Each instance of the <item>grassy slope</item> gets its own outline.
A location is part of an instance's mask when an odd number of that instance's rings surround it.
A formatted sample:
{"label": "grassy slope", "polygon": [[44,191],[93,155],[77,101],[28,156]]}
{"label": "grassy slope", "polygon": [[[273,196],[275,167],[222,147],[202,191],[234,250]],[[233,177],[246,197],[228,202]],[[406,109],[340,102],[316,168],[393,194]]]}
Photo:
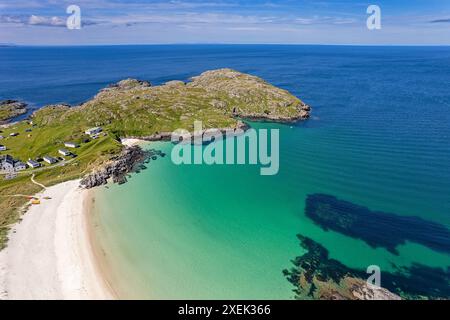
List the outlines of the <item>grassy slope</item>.
{"label": "grassy slope", "polygon": [[[118,153],[122,148],[117,139],[121,137],[139,136],[143,137],[163,132],[170,132],[180,128],[192,131],[194,120],[203,121],[203,129],[214,128],[236,127],[237,121],[232,114],[235,109],[239,114],[259,116],[273,115],[285,118],[297,116],[302,102],[284,90],[278,89],[255,77],[243,74],[228,69],[204,73],[187,84],[177,82],[155,87],[150,87],[134,80],[126,80],[118,87],[102,91],[90,101],[79,107],[51,106],[39,110],[32,116],[33,126],[25,121],[3,128],[0,134],[6,137],[0,143],[7,146],[8,151],[1,153],[10,155],[25,162],[30,158],[35,158],[47,155],[58,157],[58,150],[68,141],[79,142],[81,147],[73,150],[78,156],[64,166],[56,165],[36,173],[35,180],[47,186],[81,177],[109,160],[111,156]],[[28,202],[27,197],[13,197],[9,195],[20,194],[31,195],[40,191],[40,187],[31,183],[31,169],[27,169],[13,180],[7,181],[0,178],[0,249],[5,245],[8,227],[19,219],[21,210]],[[107,135],[87,143],[81,143],[85,139],[84,130],[96,126],[102,126]],[[9,137],[12,132],[20,133],[18,137]],[[26,132],[27,128],[33,131]]]}

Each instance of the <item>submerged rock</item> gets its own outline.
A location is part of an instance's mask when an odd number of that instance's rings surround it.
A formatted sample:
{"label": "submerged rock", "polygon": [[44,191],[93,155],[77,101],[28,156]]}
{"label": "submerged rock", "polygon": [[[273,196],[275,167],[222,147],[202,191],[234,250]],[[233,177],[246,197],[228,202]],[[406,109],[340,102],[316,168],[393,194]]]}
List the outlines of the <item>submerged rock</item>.
{"label": "submerged rock", "polygon": [[393,265],[395,272],[381,270],[381,287],[377,287],[367,283],[366,279],[370,276],[366,271],[349,267],[337,260],[330,258],[328,250],[314,240],[298,234],[301,247],[307,252],[291,261],[295,267],[283,270],[284,277],[294,286],[293,292],[298,299],[381,300],[416,299],[450,299],[450,267],[446,270],[439,268],[433,268],[415,262],[409,267],[397,267]]}
{"label": "submerged rock", "polygon": [[444,225],[418,217],[412,216],[403,216],[392,213],[379,211],[373,211],[366,207],[340,199],[330,195],[322,194],[312,194],[307,197],[305,208],[305,215],[312,220],[325,231],[332,230],[354,238],[360,239],[364,241],[373,248],[384,247],[392,253],[398,255],[398,251],[397,247],[407,242],[412,242],[417,243],[439,252],[450,254],[450,230]]}

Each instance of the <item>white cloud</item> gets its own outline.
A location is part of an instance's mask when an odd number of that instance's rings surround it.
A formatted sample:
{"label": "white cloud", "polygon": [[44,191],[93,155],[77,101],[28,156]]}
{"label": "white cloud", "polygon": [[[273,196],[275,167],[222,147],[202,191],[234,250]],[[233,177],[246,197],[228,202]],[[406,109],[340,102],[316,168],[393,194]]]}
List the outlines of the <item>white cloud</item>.
{"label": "white cloud", "polygon": [[30,25],[51,26],[62,27],[66,26],[66,21],[61,18],[55,16],[51,17],[47,17],[41,16],[32,15],[29,17],[28,24]]}

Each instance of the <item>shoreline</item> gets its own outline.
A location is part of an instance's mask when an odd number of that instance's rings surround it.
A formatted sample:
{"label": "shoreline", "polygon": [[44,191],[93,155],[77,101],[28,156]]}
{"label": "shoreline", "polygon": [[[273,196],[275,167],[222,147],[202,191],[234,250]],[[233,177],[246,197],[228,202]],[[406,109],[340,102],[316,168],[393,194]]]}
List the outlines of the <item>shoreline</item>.
{"label": "shoreline", "polygon": [[37,195],[38,197],[49,196],[51,200],[42,200],[40,205],[31,206],[23,216],[21,220],[11,228],[7,247],[0,252],[0,299],[64,299],[72,299],[81,300],[85,299],[104,300],[116,299],[116,295],[106,281],[106,277],[101,271],[99,257],[95,253],[88,214],[92,199],[92,192],[79,188],[79,179],[55,185],[48,188]]}

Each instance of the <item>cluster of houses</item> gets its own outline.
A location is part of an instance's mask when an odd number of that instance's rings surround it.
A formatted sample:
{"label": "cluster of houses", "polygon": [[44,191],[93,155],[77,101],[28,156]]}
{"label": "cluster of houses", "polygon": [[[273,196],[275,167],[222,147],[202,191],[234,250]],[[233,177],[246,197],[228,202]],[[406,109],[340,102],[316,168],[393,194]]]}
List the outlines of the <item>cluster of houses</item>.
{"label": "cluster of houses", "polygon": [[25,170],[27,168],[25,164],[19,160],[14,159],[12,156],[8,155],[3,155],[5,156],[0,156],[1,168],[4,171],[10,172],[19,171]]}
{"label": "cluster of houses", "polygon": [[[53,157],[48,155],[47,155],[42,158],[42,160],[51,165],[56,163],[60,160],[62,160],[63,159]],[[70,156],[74,156],[74,154],[70,151],[64,148],[58,150],[59,155],[66,157]],[[27,163],[31,168],[37,168],[41,166],[42,165],[38,162],[30,159]],[[80,145],[76,143],[72,142],[67,142],[63,145],[68,148],[76,148],[80,147]]]}
{"label": "cluster of houses", "polygon": [[[10,172],[14,172],[21,171],[27,169],[27,166],[34,169],[41,167],[41,162],[31,159],[28,160],[26,164],[16,159],[9,155],[5,155],[0,157],[1,169],[3,171]],[[42,158],[42,160],[51,165],[57,163],[60,159],[47,155]],[[62,156],[72,156],[73,154],[72,152],[63,148],[58,150],[58,153]],[[70,148],[78,148],[79,146],[78,144],[71,142],[65,143],[65,147]]]}
{"label": "cluster of houses", "polygon": [[[41,167],[41,163],[38,161],[43,161],[51,165],[56,163],[61,160],[61,157],[57,158],[53,157],[49,155],[42,157],[42,160],[37,161],[32,159],[29,159],[26,164],[16,159],[9,155],[0,156],[0,160],[1,170],[9,173],[14,172],[21,171],[27,169],[27,166],[34,169]],[[65,148],[73,149],[78,148],[81,146],[74,142],[67,142],[63,144],[65,147],[58,150],[59,155],[65,157],[71,156],[75,156],[72,152]],[[102,128],[96,127],[85,131],[85,134],[89,135],[92,139],[96,139],[102,131]],[[6,151],[7,149],[5,145],[0,145],[0,151]]]}

